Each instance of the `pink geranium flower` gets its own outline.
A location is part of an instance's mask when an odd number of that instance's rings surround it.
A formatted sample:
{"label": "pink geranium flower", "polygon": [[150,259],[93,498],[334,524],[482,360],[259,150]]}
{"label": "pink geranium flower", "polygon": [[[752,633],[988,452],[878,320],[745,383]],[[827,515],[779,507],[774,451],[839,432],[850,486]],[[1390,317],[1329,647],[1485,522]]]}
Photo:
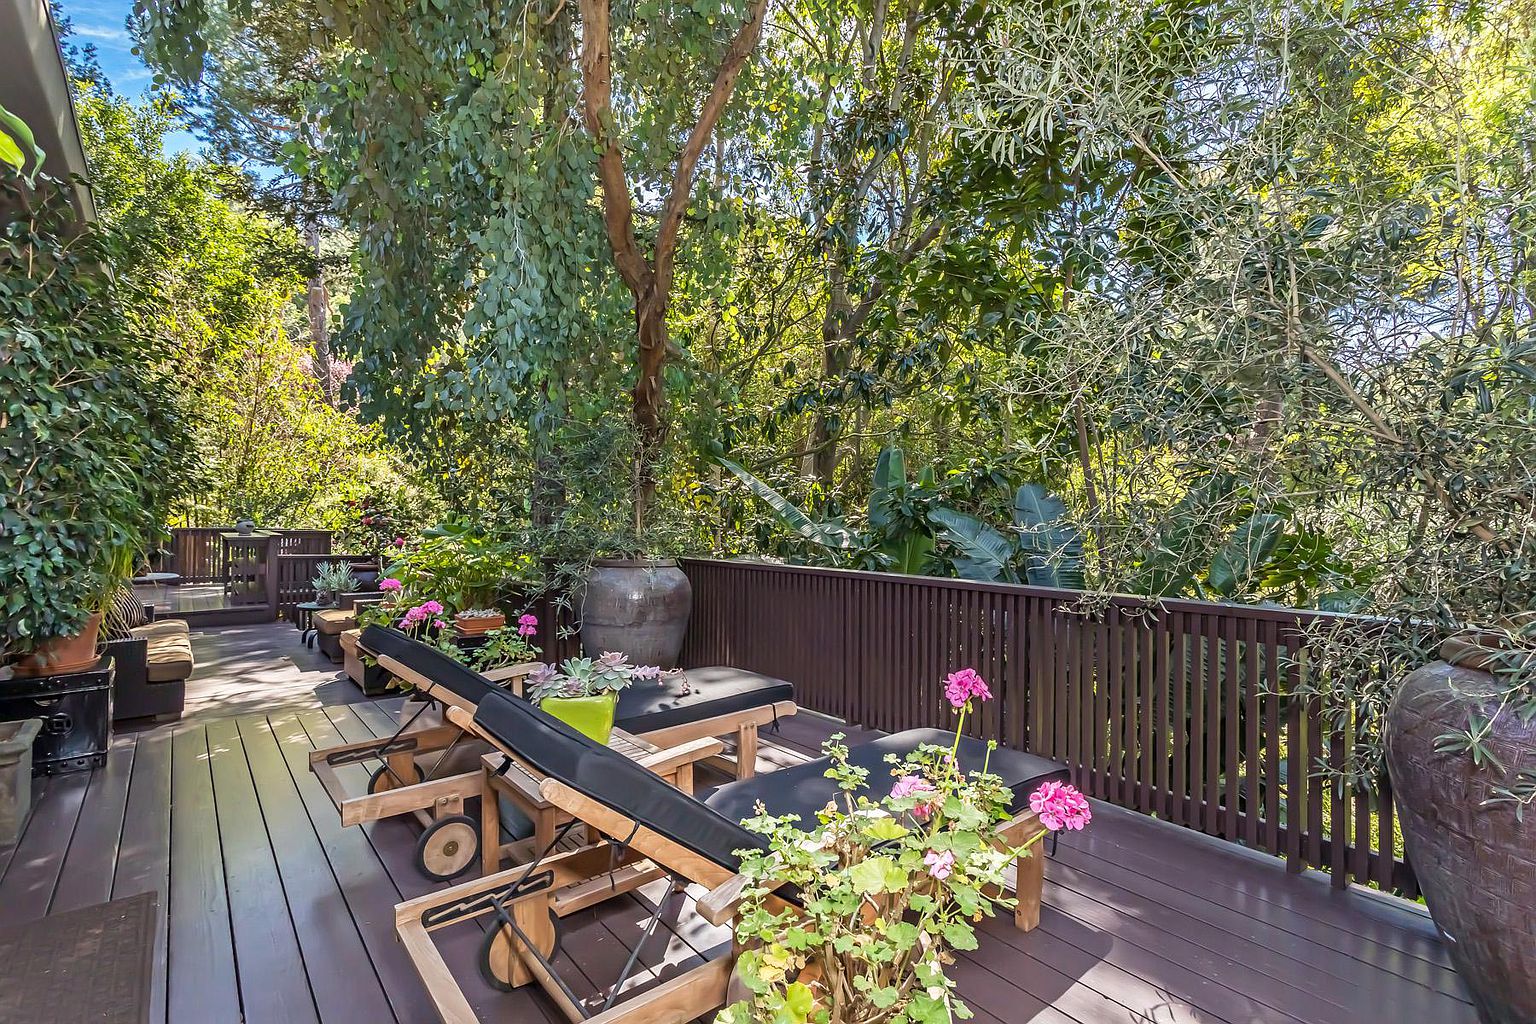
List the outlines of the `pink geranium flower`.
{"label": "pink geranium flower", "polygon": [[925,855],[924,862],[930,875],[937,880],[942,881],[946,879],[951,875],[955,862],[954,854],[949,851],[930,851]]}
{"label": "pink geranium flower", "polygon": [[379,582],[379,590],[386,592],[393,592],[398,593],[403,589],[403,585],[400,580],[393,578],[385,578]]}
{"label": "pink geranium flower", "polygon": [[526,637],[532,636],[536,634],[538,625],[538,621],[537,617],[531,614],[523,614],[518,620],[517,632],[519,636]]}
{"label": "pink geranium flower", "polygon": [[434,615],[440,615],[444,612],[444,608],[442,604],[435,600],[428,600],[420,606],[425,612]]}
{"label": "pink geranium flower", "polygon": [[1070,830],[1082,830],[1091,820],[1092,814],[1089,802],[1075,787],[1051,780],[1044,784],[1030,796],[1030,809],[1039,816],[1042,825],[1051,831]]}
{"label": "pink geranium flower", "polygon": [[[890,793],[892,799],[905,799],[925,796],[936,792],[935,787],[927,780],[917,775],[907,775],[897,780]],[[919,801],[911,811],[913,817],[920,821],[924,821],[932,814],[932,805],[925,801]]]}
{"label": "pink geranium flower", "polygon": [[973,668],[964,668],[947,676],[945,680],[945,697],[956,710],[967,707],[972,699],[983,701],[990,700],[992,695],[985,681]]}

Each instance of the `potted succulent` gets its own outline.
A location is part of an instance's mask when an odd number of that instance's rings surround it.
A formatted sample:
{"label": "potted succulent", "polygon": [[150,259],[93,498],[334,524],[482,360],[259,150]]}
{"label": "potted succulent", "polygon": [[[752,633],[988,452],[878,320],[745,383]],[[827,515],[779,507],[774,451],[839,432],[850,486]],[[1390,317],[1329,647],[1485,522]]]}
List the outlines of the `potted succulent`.
{"label": "potted succulent", "polygon": [[340,561],[319,563],[316,568],[316,574],[311,582],[316,594],[316,603],[326,607],[334,607],[339,595],[356,590],[359,584],[349,564]]}
{"label": "potted succulent", "polygon": [[1386,758],[1405,837],[1406,851],[1437,927],[1450,939],[1449,952],[1485,1024],[1511,1024],[1536,1020],[1536,920],[1529,911],[1530,898],[1536,894],[1536,816],[1524,813],[1536,800],[1536,615],[1527,614],[1495,630],[1470,631],[1448,639],[1439,647],[1439,658],[1404,675],[1388,709],[1385,726]]}
{"label": "potted succulent", "polygon": [[613,727],[619,691],[638,679],[656,679],[662,674],[658,666],[632,666],[623,653],[607,652],[596,658],[570,658],[558,667],[546,663],[528,677],[528,698],[545,711],[601,744],[607,744]]}
{"label": "potted succulent", "polygon": [[[736,938],[743,948],[735,971],[746,996],[722,1010],[716,1024],[804,1024],[809,1021],[867,1024],[895,1021],[946,1022],[970,1017],[948,972],[957,950],[976,949],[975,922],[1014,902],[1005,893],[1005,868],[1036,845],[1053,830],[1083,828],[1092,817],[1088,803],[1073,787],[1047,782],[1029,800],[1043,827],[1015,849],[996,842],[995,825],[1007,819],[1011,794],[1001,779],[984,771],[967,775],[958,769],[950,747],[925,746],[898,763],[892,755],[891,779],[877,785],[864,769],[848,764],[848,750],[837,734],[823,748],[833,762],[826,775],[843,789],[841,803],[830,804],[813,823],[762,815],[744,823],[768,838],[767,851],[744,851],[740,873],[748,880],[736,922]],[[949,676],[948,696],[961,715],[956,738],[972,702],[990,698],[984,682],[971,669]],[[797,906],[787,907],[770,896],[787,884],[798,892]],[[872,791],[885,794],[876,799],[861,794]]]}

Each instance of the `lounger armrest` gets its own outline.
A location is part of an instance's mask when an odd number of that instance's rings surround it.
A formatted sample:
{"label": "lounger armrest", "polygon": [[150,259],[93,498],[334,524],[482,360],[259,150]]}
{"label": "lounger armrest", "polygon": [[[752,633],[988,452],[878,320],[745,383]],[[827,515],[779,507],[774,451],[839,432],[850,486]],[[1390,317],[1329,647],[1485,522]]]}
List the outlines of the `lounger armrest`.
{"label": "lounger armrest", "polygon": [[697,739],[648,754],[636,759],[637,763],[659,775],[665,776],[675,773],[678,768],[723,753],[724,745],[720,740],[710,737]]}
{"label": "lounger armrest", "polygon": [[717,927],[728,925],[735,917],[742,901],[744,891],[752,883],[743,875],[737,874],[699,898],[696,903],[697,912],[706,922]]}
{"label": "lounger armrest", "polygon": [[538,662],[529,662],[494,668],[481,673],[488,680],[499,685],[505,684],[505,688],[515,696],[522,697],[524,693],[524,680],[535,670],[540,667]]}

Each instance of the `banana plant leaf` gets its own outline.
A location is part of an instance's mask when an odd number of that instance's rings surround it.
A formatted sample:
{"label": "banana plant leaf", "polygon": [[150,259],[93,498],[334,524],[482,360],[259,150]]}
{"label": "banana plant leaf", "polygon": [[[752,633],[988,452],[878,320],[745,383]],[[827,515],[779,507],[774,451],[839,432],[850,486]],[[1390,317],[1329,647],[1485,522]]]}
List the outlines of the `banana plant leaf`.
{"label": "banana plant leaf", "polygon": [[929,568],[936,544],[933,538],[911,530],[899,538],[880,544],[879,552],[889,560],[889,571],[915,575],[924,574]]}
{"label": "banana plant leaf", "polygon": [[936,508],[929,513],[930,519],[941,527],[940,539],[954,547],[960,553],[953,559],[956,570],[962,578],[988,582],[1019,582],[1014,564],[1018,553],[1013,543],[1002,533],[976,517],[947,508]]}
{"label": "banana plant leaf", "polygon": [[899,447],[887,446],[879,453],[868,508],[868,523],[873,530],[883,530],[894,521],[890,503],[894,493],[907,484],[907,476],[904,453]]}
{"label": "banana plant leaf", "polygon": [[773,510],[785,526],[812,544],[845,552],[855,547],[857,542],[852,532],[840,523],[814,520],[806,513],[770,486],[733,461],[723,458],[719,461],[745,483],[750,490]]}
{"label": "banana plant leaf", "polygon": [[1070,520],[1068,509],[1063,501],[1036,483],[1019,486],[1015,494],[1013,516],[1021,535],[1019,547],[1026,555],[1026,580],[1034,585],[1086,590],[1086,571],[1082,533]]}
{"label": "banana plant leaf", "polygon": [[1285,521],[1281,516],[1270,513],[1255,513],[1242,523],[1213,558],[1204,583],[1206,591],[1228,598],[1233,597],[1255,577],[1259,574],[1285,531]]}

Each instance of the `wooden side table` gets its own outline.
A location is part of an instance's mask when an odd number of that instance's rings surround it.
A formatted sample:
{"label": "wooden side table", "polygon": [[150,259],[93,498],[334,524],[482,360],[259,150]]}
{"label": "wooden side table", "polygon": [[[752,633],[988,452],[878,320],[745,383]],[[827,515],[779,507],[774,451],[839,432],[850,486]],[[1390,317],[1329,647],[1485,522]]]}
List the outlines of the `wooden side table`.
{"label": "wooden side table", "polygon": [[291,615],[293,623],[301,631],[301,641],[307,647],[312,647],[314,642],[314,630],[313,621],[314,613],[322,607],[319,603],[311,601],[298,603],[293,606]]}

